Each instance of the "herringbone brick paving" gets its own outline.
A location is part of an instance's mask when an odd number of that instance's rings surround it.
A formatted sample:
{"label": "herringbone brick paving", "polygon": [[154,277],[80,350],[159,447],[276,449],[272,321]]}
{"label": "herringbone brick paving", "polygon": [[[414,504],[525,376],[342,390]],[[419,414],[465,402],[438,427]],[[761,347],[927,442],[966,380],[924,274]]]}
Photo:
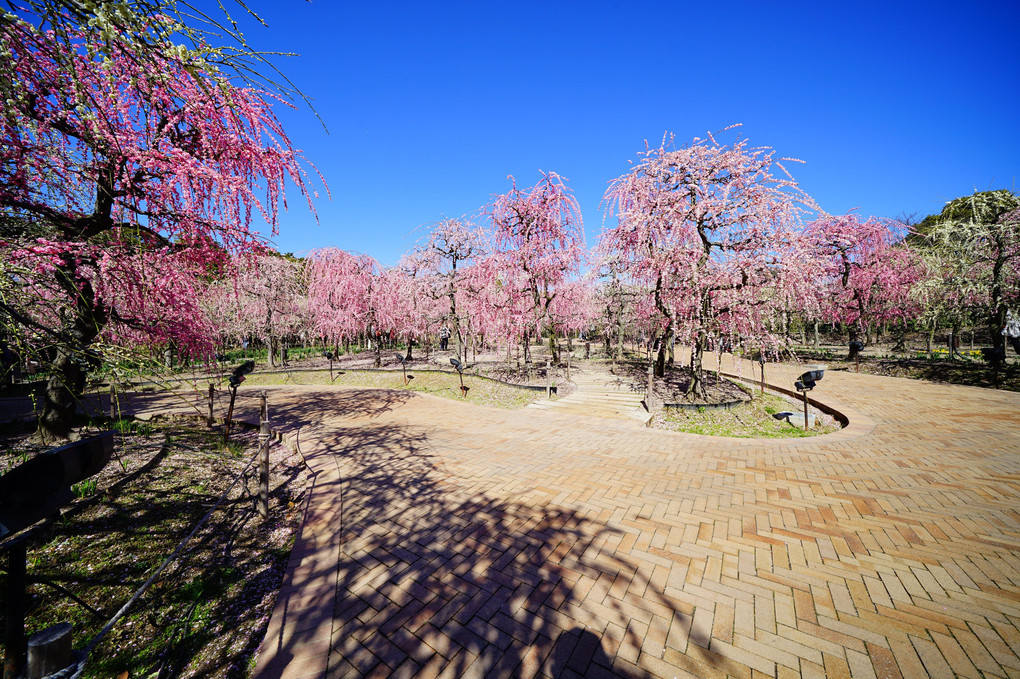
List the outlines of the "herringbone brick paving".
{"label": "herringbone brick paving", "polygon": [[[318,474],[281,596],[255,670],[258,677],[612,677],[1020,677],[1020,394],[845,373],[828,373],[812,395],[850,415],[851,427],[824,437],[780,441],[721,439],[653,431],[622,421],[534,410],[506,412],[407,393],[294,387],[271,390],[276,426],[300,430],[301,447]],[[803,368],[769,366],[769,382],[790,385]],[[723,367],[750,377],[751,365]]]}

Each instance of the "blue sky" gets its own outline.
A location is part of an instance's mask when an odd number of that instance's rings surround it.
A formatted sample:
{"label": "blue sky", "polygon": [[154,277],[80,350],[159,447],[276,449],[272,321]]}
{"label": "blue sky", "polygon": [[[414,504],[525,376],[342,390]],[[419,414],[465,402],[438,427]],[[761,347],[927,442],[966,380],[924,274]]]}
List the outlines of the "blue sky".
{"label": "blue sky", "polygon": [[390,266],[438,219],[477,212],[494,194],[508,191],[510,173],[525,187],[538,181],[540,169],[566,176],[581,206],[589,243],[594,243],[604,221],[599,203],[608,181],[625,172],[646,141],[657,146],[665,132],[675,133],[678,144],[738,122],[748,141],[806,161],[788,167],[805,190],[830,214],[857,208],[862,216],[936,213],[946,201],[977,189],[1020,188],[1020,87],[1020,2],[954,3],[588,2],[354,3],[331,0],[254,2],[270,28],[246,27],[246,36],[255,47],[300,54],[275,62],[313,102],[329,133],[306,107],[278,112],[293,142],[323,174],[333,197],[317,200],[318,224],[295,193],[274,242],[279,250],[300,253],[327,245],[365,253]]}

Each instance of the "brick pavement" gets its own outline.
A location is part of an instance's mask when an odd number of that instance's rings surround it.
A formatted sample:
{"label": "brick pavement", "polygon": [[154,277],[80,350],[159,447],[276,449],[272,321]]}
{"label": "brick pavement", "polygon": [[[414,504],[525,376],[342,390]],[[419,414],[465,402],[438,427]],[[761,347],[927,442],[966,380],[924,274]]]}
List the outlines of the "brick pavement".
{"label": "brick pavement", "polygon": [[[1020,394],[845,373],[828,373],[812,395],[849,415],[852,426],[830,436],[789,440],[719,439],[643,429],[625,421],[532,410],[502,411],[400,392],[292,387],[271,390],[273,421],[299,438],[316,475],[306,515],[255,673],[258,677],[831,677],[1020,677]],[[803,368],[769,366],[769,382],[789,385]],[[723,367],[750,376],[751,365]]]}

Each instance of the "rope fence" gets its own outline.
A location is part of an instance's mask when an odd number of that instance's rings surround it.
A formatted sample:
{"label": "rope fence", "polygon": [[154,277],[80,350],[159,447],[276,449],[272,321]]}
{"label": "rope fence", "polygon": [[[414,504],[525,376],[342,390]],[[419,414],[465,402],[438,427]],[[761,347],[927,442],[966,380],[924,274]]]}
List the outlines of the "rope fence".
{"label": "rope fence", "polygon": [[269,478],[269,451],[272,439],[269,427],[267,393],[263,391],[249,396],[261,400],[259,443],[258,448],[217,500],[179,543],[167,558],[163,561],[89,642],[82,650],[73,652],[71,664],[64,668],[46,675],[40,679],[80,679],[93,652],[116,625],[158,580],[168,567],[180,558],[188,544],[200,531],[242,480],[247,482],[249,472],[258,460],[260,464],[258,503],[259,514],[264,521],[268,516]]}

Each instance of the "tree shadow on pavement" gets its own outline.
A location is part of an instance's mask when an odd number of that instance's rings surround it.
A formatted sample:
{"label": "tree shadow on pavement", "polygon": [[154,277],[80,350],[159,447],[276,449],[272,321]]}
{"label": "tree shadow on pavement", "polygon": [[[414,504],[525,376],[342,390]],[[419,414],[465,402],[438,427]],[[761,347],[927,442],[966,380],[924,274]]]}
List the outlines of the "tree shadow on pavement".
{"label": "tree shadow on pavement", "polygon": [[[691,635],[691,615],[663,594],[666,568],[651,581],[653,568],[621,558],[615,548],[634,537],[592,518],[599,510],[585,512],[493,496],[500,480],[460,478],[451,465],[430,451],[427,437],[406,427],[371,425],[320,431],[320,442],[335,455],[340,470],[342,511],[340,552],[327,677],[366,675],[480,677],[645,677],[686,671],[700,675],[726,675],[730,663],[706,650],[710,640]],[[696,656],[684,655],[689,640],[700,647]]]}
{"label": "tree shadow on pavement", "polygon": [[[289,431],[339,417],[345,418],[376,417],[392,410],[415,396],[412,392],[386,389],[360,389],[267,387],[271,427],[281,422]],[[184,391],[180,392],[126,392],[119,396],[119,410],[124,416],[165,415],[173,412],[204,417],[208,415],[208,393],[203,391]],[[258,422],[262,388],[258,388],[238,389],[232,416],[232,421]],[[88,413],[98,414],[110,412],[110,394],[94,394],[83,400],[83,409]],[[229,407],[229,391],[224,389],[214,392],[214,416],[219,422],[225,418]]]}

